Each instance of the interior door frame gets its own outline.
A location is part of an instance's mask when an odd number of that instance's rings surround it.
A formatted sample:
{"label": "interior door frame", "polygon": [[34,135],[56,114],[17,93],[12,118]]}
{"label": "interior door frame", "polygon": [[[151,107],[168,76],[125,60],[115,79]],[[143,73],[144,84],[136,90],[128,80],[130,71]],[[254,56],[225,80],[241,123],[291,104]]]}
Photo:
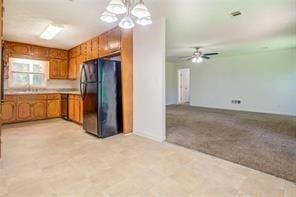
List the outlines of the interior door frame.
{"label": "interior door frame", "polygon": [[[182,103],[190,102],[190,68],[181,68],[177,70],[178,89],[178,99],[177,97],[178,104],[184,104]],[[189,85],[188,83],[189,92],[188,101],[184,101],[184,94],[183,85],[183,81],[182,79],[184,75],[184,71],[188,71],[188,77]]]}

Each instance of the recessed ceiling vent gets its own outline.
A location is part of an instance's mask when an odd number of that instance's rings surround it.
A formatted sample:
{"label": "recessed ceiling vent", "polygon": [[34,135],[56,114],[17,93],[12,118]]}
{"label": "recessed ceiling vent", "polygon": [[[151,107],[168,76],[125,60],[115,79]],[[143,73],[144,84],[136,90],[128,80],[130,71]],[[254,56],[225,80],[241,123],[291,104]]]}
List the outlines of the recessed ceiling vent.
{"label": "recessed ceiling vent", "polygon": [[239,11],[235,11],[230,13],[231,16],[236,17],[241,15],[243,14]]}

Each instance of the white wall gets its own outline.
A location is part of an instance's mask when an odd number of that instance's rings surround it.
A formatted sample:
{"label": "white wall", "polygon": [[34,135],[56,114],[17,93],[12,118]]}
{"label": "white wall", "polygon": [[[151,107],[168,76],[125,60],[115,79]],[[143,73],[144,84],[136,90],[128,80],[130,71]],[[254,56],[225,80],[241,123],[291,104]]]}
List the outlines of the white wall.
{"label": "white wall", "polygon": [[134,125],[133,124],[135,134],[147,137],[159,141],[163,141],[165,138],[165,22],[163,18],[159,20],[154,20],[152,25],[145,27],[136,27],[134,30],[134,71]]}
{"label": "white wall", "polygon": [[166,62],[166,72],[165,70],[166,76],[165,75],[166,83],[166,105],[175,104],[177,103],[178,99],[178,88],[177,71],[177,67],[174,63]]}
{"label": "white wall", "polygon": [[[203,63],[191,66],[191,105],[215,108],[219,108],[260,112],[279,114],[296,115],[296,49],[291,49],[283,50],[229,57],[215,57],[210,60]],[[243,102],[239,105],[231,104],[231,99],[238,99]]]}

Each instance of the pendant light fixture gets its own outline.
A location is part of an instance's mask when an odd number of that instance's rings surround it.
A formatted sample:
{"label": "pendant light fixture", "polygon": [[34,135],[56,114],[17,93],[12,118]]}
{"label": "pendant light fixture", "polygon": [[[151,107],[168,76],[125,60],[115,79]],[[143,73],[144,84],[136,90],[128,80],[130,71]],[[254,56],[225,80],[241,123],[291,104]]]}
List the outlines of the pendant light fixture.
{"label": "pendant light fixture", "polygon": [[143,1],[144,0],[140,0],[134,7],[131,12],[131,14],[138,18],[142,18],[150,16],[150,12],[149,12],[147,7],[145,5]]}
{"label": "pendant light fixture", "polygon": [[118,19],[115,14],[113,14],[109,12],[105,11],[105,13],[104,11],[100,18],[101,20],[108,23],[112,23],[118,21]]}
{"label": "pendant light fixture", "polygon": [[122,1],[123,0],[111,0],[111,1],[107,7],[106,9],[110,12],[116,14],[123,14],[127,12],[127,9],[125,5]]}
{"label": "pendant light fixture", "polygon": [[107,11],[103,12],[100,18],[103,21],[109,23],[113,23],[117,21],[120,16],[121,15],[125,14],[118,24],[121,28],[128,29],[132,29],[135,25],[134,19],[135,20],[137,24],[144,26],[150,25],[152,22],[151,15],[143,0],[139,0],[136,4],[132,4],[131,0],[111,0],[108,5],[106,9]]}

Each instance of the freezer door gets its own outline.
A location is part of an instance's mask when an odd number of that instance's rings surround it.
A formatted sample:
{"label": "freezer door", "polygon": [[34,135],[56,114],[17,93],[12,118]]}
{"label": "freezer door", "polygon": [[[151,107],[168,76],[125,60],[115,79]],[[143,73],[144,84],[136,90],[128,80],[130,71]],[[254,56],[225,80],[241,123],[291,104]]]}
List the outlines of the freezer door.
{"label": "freezer door", "polygon": [[83,72],[85,72],[85,75],[81,76],[84,77],[81,82],[92,83],[97,82],[98,80],[98,60],[94,60],[86,62],[83,65],[84,69]]}
{"label": "freezer door", "polygon": [[122,132],[122,112],[121,95],[120,62],[112,61],[105,60],[100,62],[100,70],[99,74],[100,84],[100,95],[99,93],[100,101],[100,118],[99,116],[101,130],[100,137],[106,137],[114,135]]}

